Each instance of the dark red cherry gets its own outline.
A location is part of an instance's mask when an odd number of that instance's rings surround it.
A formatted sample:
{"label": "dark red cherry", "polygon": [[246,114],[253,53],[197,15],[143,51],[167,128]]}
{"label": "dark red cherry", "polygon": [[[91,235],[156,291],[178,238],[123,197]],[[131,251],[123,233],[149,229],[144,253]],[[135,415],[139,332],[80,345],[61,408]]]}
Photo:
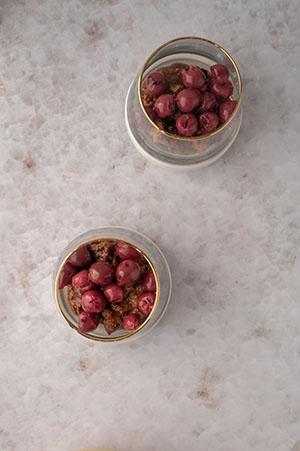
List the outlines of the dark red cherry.
{"label": "dark red cherry", "polygon": [[220,83],[223,83],[228,80],[229,74],[228,68],[221,64],[216,64],[210,67],[211,75],[213,79]]}
{"label": "dark red cherry", "polygon": [[58,285],[58,289],[62,289],[63,288],[67,285],[71,284],[72,280],[72,277],[78,272],[78,268],[76,268],[73,266],[68,262],[66,262],[62,269],[60,273]]}
{"label": "dark red cherry", "polygon": [[136,260],[134,259],[139,259],[141,256],[140,252],[128,244],[121,242],[119,242],[116,251],[117,254],[122,260],[127,259],[131,259]]}
{"label": "dark red cherry", "polygon": [[145,292],[147,293],[143,293],[139,298],[138,306],[140,311],[145,314],[149,314],[152,310],[154,305],[156,296],[155,293],[151,292]]}
{"label": "dark red cherry", "polygon": [[121,262],[118,266],[116,270],[116,274],[117,284],[120,286],[127,286],[129,287],[134,285],[137,283],[141,276],[141,268],[137,262],[133,260],[126,259]]}
{"label": "dark red cherry", "polygon": [[150,106],[144,106],[144,108],[146,112],[152,121],[155,123],[157,122],[157,116],[154,111]]}
{"label": "dark red cherry", "polygon": [[109,262],[105,261],[100,261],[96,262],[90,267],[89,272],[89,279],[97,285],[104,286],[109,284],[112,280],[114,276],[115,270],[114,272],[114,267]]}
{"label": "dark red cherry", "polygon": [[172,95],[170,94],[164,94],[160,96],[159,96],[156,101],[154,107],[154,111],[156,115],[162,118],[164,118],[170,116],[174,114],[176,108],[175,101]]}
{"label": "dark red cherry", "polygon": [[90,332],[96,329],[99,323],[99,319],[97,314],[93,313],[89,313],[84,311],[79,314],[78,319],[78,329],[83,332]]}
{"label": "dark red cherry", "polygon": [[156,283],[153,271],[150,269],[148,270],[147,270],[142,280],[142,284],[143,288],[147,291],[154,292],[156,291]]}
{"label": "dark red cherry", "polygon": [[94,287],[94,283],[89,279],[89,271],[87,270],[83,270],[75,274],[72,278],[72,285],[78,290],[82,292],[84,292],[90,290]]}
{"label": "dark red cherry", "polygon": [[191,65],[188,70],[184,69],[183,68],[182,75],[182,81],[185,87],[190,88],[195,88],[200,89],[205,85],[206,81],[206,77],[205,75],[199,67]]}
{"label": "dark red cherry", "polygon": [[176,102],[177,106],[182,112],[186,112],[187,113],[192,111],[198,107],[202,99],[202,95],[201,94],[197,89],[191,88],[186,88],[179,92],[176,97]]}
{"label": "dark red cherry", "polygon": [[210,112],[204,112],[200,114],[199,119],[199,126],[201,131],[205,133],[208,133],[212,131],[218,126],[219,120],[218,116],[216,113]]}
{"label": "dark red cherry", "polygon": [[183,136],[187,136],[187,137],[191,136],[197,131],[198,127],[198,123],[197,119],[193,114],[189,113],[185,113],[177,117],[176,122],[176,127],[179,134]]}
{"label": "dark red cherry", "polygon": [[112,303],[114,303],[121,302],[124,298],[125,295],[124,290],[122,287],[116,284],[111,284],[107,286],[106,286],[104,290],[104,294],[108,301]]}
{"label": "dark red cherry", "polygon": [[146,83],[147,91],[153,95],[158,96],[164,92],[168,86],[167,82],[163,74],[159,72],[154,72],[150,74],[149,74],[147,78]]}
{"label": "dark red cherry", "polygon": [[95,290],[91,290],[89,291],[88,291],[83,294],[81,304],[82,302],[82,307],[85,312],[92,313],[98,313],[103,311],[106,305],[106,301],[104,297],[99,291]]}
{"label": "dark red cherry", "polygon": [[129,314],[125,316],[123,320],[123,328],[126,330],[134,330],[137,326],[139,321],[137,315],[133,314]]}
{"label": "dark red cherry", "polygon": [[84,267],[90,264],[91,262],[91,255],[87,247],[88,246],[83,246],[75,251],[69,258],[68,261],[71,264],[76,267]]}
{"label": "dark red cherry", "polygon": [[219,112],[220,122],[223,123],[227,122],[230,117],[232,114],[236,106],[237,102],[238,101],[234,101],[228,100],[224,102],[219,106]]}
{"label": "dark red cherry", "polygon": [[211,80],[209,84],[209,88],[210,92],[214,94],[216,98],[225,99],[231,96],[233,92],[233,86],[229,80],[226,81],[222,83],[220,83],[215,80]]}
{"label": "dark red cherry", "polygon": [[213,109],[217,104],[217,102],[215,96],[210,92],[205,92],[203,95],[202,100],[197,110],[197,114],[199,112],[209,111]]}

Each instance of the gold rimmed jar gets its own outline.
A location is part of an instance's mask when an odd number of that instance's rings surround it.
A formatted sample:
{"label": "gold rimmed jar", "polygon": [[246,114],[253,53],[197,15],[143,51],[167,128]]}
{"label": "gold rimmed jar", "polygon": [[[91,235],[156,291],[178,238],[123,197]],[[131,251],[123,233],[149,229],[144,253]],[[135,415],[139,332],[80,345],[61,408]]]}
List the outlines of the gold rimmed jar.
{"label": "gold rimmed jar", "polygon": [[[54,275],[54,293],[58,309],[61,315],[70,327],[85,337],[93,340],[105,342],[115,342],[128,341],[142,336],[150,330],[157,324],[164,314],[170,299],[171,291],[171,276],[167,261],[160,250],[150,239],[139,233],[126,228],[109,226],[87,232],[76,238],[66,247],[60,256],[56,265]],[[128,243],[142,254],[152,270],[155,277],[157,289],[155,303],[151,312],[144,321],[134,331],[127,331],[123,329],[118,330],[109,335],[104,328],[103,324],[99,324],[98,328],[92,332],[86,333],[79,331],[77,324],[78,317],[72,312],[67,299],[67,288],[62,289],[58,289],[58,282],[61,271],[68,258],[79,248],[83,246],[99,240],[107,240],[119,241]]]}
{"label": "gold rimmed jar", "polygon": [[[242,119],[242,82],[239,70],[235,62],[228,52],[219,45],[209,40],[198,37],[180,37],[167,42],[159,47],[149,56],[128,90],[125,107],[125,117],[128,133],[134,145],[142,154],[155,163],[177,169],[191,169],[206,166],[214,162],[227,151],[234,141],[238,133]],[[150,119],[144,108],[141,97],[141,86],[147,76],[152,72],[176,62],[196,65],[208,70],[212,64],[224,64],[228,69],[234,90],[231,98],[237,101],[236,108],[228,121],[210,134],[194,137],[182,137],[173,135],[161,129]]]}

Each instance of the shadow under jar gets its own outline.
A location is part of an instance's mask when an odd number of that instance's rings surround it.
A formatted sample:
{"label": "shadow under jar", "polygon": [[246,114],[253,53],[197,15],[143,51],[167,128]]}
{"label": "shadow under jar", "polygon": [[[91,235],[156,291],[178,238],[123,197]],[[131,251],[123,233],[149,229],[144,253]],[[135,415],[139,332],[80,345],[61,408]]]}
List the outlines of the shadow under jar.
{"label": "shadow under jar", "polygon": [[[75,330],[82,335],[90,339],[107,342],[128,341],[142,336],[156,326],[165,312],[170,299],[171,291],[171,276],[168,264],[164,256],[158,247],[150,239],[143,235],[127,228],[109,226],[86,232],[79,236],[68,245],[59,257],[54,273],[54,293],[58,309],[66,322]],[[125,330],[121,325],[109,335],[106,329],[100,312],[99,315],[100,321],[96,329],[88,332],[84,332],[78,328],[78,314],[82,309],[74,308],[70,302],[70,291],[71,289],[78,298],[78,293],[74,290],[73,281],[68,283],[62,288],[60,288],[61,276],[66,264],[73,263],[72,256],[76,255],[77,251],[85,247],[89,249],[91,259],[86,266],[83,264],[75,269],[74,275],[91,267],[94,262],[101,261],[111,261],[116,267],[122,262],[131,257],[124,257],[121,260],[114,252],[115,262],[111,259],[107,260],[101,256],[101,248],[98,255],[92,250],[92,246],[100,242],[106,242],[125,243],[135,250],[141,257],[136,259],[144,268],[143,277],[147,269],[152,270],[155,280],[156,289],[155,300],[151,311],[146,315],[140,315],[139,322],[133,330]],[[116,303],[112,305],[123,307],[126,302],[126,297],[130,292],[130,287],[123,286],[126,294],[124,302]],[[105,286],[95,286],[86,290],[98,290],[105,298],[104,291]],[[107,299],[106,304],[107,311],[111,309],[112,304]],[[144,292],[155,290],[142,288],[140,295]],[[115,278],[107,284],[116,283]],[[81,305],[81,301],[77,299],[77,305]],[[131,310],[126,313],[130,314]]]}
{"label": "shadow under jar", "polygon": [[[242,82],[238,68],[232,57],[219,45],[206,39],[197,37],[182,37],[170,41],[162,45],[150,55],[143,67],[131,84],[127,94],[125,106],[125,117],[128,133],[135,147],[146,157],[157,164],[175,169],[192,169],[206,166],[217,160],[227,151],[234,141],[240,129],[242,118],[242,109],[241,105],[242,95]],[[226,123],[222,124],[215,130],[205,135],[188,137],[173,135],[158,127],[147,114],[142,101],[141,90],[143,84],[149,74],[161,68],[168,66],[174,63],[180,63],[188,65],[198,66],[208,71],[212,65],[219,64],[226,66],[229,72],[229,80],[233,86],[233,92],[229,99],[237,101],[234,111]]]}

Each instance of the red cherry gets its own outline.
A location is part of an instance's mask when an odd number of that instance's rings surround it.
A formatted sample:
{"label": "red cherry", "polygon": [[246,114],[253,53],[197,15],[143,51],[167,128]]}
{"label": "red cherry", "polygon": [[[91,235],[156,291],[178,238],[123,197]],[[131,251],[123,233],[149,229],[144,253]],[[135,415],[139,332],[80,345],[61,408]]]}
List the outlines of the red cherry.
{"label": "red cherry", "polygon": [[116,274],[117,284],[120,286],[127,286],[129,287],[134,285],[137,283],[141,276],[141,268],[137,262],[133,260],[126,259],[121,262],[118,266],[116,270]]}
{"label": "red cherry", "polygon": [[203,87],[205,85],[206,81],[206,77],[205,75],[199,67],[191,65],[187,71],[185,68],[182,72],[182,81],[185,87],[190,88],[195,88],[199,89]]}
{"label": "red cherry", "polygon": [[217,82],[222,83],[223,83],[228,80],[229,74],[228,68],[221,64],[216,64],[210,67],[210,69],[212,78],[216,80]]}
{"label": "red cherry", "polygon": [[157,98],[157,99],[154,106],[154,110],[155,114],[161,118],[165,118],[174,114],[176,108],[175,101],[172,95],[170,94],[164,94]]}
{"label": "red cherry", "polygon": [[141,256],[140,252],[128,244],[121,242],[119,242],[116,251],[117,254],[122,260],[127,259],[131,259],[136,260],[134,259],[139,259]]}
{"label": "red cherry", "polygon": [[209,90],[214,94],[216,98],[225,99],[231,96],[233,92],[233,87],[232,83],[228,80],[222,83],[220,83],[215,80],[211,80],[209,84]]}
{"label": "red cherry", "polygon": [[83,270],[73,276],[72,279],[72,285],[77,289],[82,292],[84,292],[90,290],[94,287],[94,283],[89,279],[89,271],[87,270]]}
{"label": "red cherry", "polygon": [[149,314],[152,311],[154,304],[156,296],[155,293],[151,292],[147,292],[143,294],[142,294],[139,299],[138,306],[140,311],[145,314]]}
{"label": "red cherry", "polygon": [[197,131],[198,127],[198,123],[197,119],[194,114],[189,113],[185,113],[177,117],[176,122],[176,127],[179,134],[183,136],[191,136]]}
{"label": "red cherry", "polygon": [[133,314],[129,314],[125,316],[123,320],[123,328],[126,330],[134,330],[137,326],[139,321],[137,315]]}
{"label": "red cherry", "polygon": [[102,312],[104,309],[106,305],[106,301],[104,297],[99,291],[95,290],[91,290],[86,292],[85,292],[82,297],[82,307],[85,312],[91,313]]}
{"label": "red cherry", "polygon": [[66,262],[62,269],[60,273],[58,284],[58,289],[62,289],[63,288],[67,285],[71,284],[73,275],[74,275],[78,272],[78,268],[73,267],[69,262]]}
{"label": "red cherry", "polygon": [[111,284],[107,286],[106,286],[104,290],[104,294],[108,301],[112,303],[114,303],[121,302],[124,298],[125,295],[124,290],[122,287],[116,284]]}
{"label": "red cherry", "polygon": [[87,247],[88,246],[83,246],[75,251],[69,258],[68,261],[71,264],[76,267],[84,267],[90,264],[91,262],[91,255]]}
{"label": "red cherry", "polygon": [[199,118],[199,122],[200,130],[204,132],[204,133],[208,133],[212,131],[218,126],[219,120],[218,115],[212,112],[204,112],[200,114]]}
{"label": "red cherry", "polygon": [[223,123],[227,122],[230,117],[232,114],[236,106],[237,102],[238,101],[234,101],[228,100],[224,102],[219,106],[219,113],[220,121]]}
{"label": "red cherry", "polygon": [[114,267],[109,262],[105,261],[100,261],[96,262],[90,267],[89,272],[89,279],[97,285],[103,286],[109,284],[112,280],[114,276]]}
{"label": "red cherry", "polygon": [[83,332],[90,332],[94,330],[98,327],[99,321],[98,314],[88,313],[84,311],[79,314],[78,319],[78,329]]}
{"label": "red cherry", "polygon": [[153,73],[149,74],[146,81],[147,91],[156,96],[158,96],[164,92],[168,86],[167,82],[164,76],[161,72],[151,72]]}
{"label": "red cherry", "polygon": [[147,114],[154,123],[156,124],[157,120],[157,116],[154,111],[150,106],[144,106],[144,108]]}
{"label": "red cherry", "polygon": [[154,292],[156,291],[156,283],[154,274],[152,270],[150,269],[148,269],[145,274],[142,280],[142,284],[143,288],[147,291]]}
{"label": "red cherry", "polygon": [[197,108],[197,113],[208,111],[212,110],[217,104],[217,102],[215,96],[210,92],[205,92],[203,95],[203,97],[198,109]]}
{"label": "red cherry", "polygon": [[183,112],[189,113],[198,107],[202,99],[202,95],[201,94],[197,89],[191,88],[186,88],[181,91],[177,94],[176,99],[177,107]]}

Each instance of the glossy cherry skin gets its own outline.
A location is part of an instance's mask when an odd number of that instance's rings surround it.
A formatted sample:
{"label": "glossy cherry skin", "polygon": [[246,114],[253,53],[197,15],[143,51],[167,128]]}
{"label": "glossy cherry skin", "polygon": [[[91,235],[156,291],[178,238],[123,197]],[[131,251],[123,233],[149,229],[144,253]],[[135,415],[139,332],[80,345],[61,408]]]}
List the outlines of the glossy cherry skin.
{"label": "glossy cherry skin", "polygon": [[141,256],[140,252],[138,251],[128,244],[121,242],[119,242],[116,251],[117,254],[122,260],[127,259],[131,259],[136,260],[134,259],[139,259]]}
{"label": "glossy cherry skin", "polygon": [[98,327],[99,321],[98,315],[94,313],[90,313],[83,311],[78,316],[78,329],[83,332],[90,332],[94,330]]}
{"label": "glossy cherry skin", "polygon": [[153,271],[150,269],[148,270],[147,270],[142,280],[142,285],[144,289],[148,292],[155,292],[156,290],[156,283]]}
{"label": "glossy cherry skin", "polygon": [[230,117],[232,114],[236,106],[237,102],[238,101],[234,101],[228,100],[224,102],[219,106],[219,114],[220,122],[223,123],[227,122]]}
{"label": "glossy cherry skin", "polygon": [[114,283],[113,284],[107,285],[104,290],[104,294],[107,300],[112,303],[115,303],[123,301],[125,295],[124,290],[122,287]]}
{"label": "glossy cherry skin", "polygon": [[96,262],[90,267],[89,272],[89,279],[97,285],[103,286],[107,285],[111,282],[114,277],[115,271],[113,266],[109,262],[104,261],[100,261]]}
{"label": "glossy cherry skin", "polygon": [[154,111],[150,106],[144,106],[144,108],[147,114],[154,123],[156,124],[157,120],[157,116]]}
{"label": "glossy cherry skin", "polygon": [[215,80],[211,80],[209,84],[209,88],[210,92],[214,94],[216,98],[222,99],[226,99],[232,95],[233,91],[233,86],[229,80],[226,81],[221,84]]}
{"label": "glossy cherry skin", "polygon": [[199,67],[191,65],[188,70],[184,69],[182,71],[182,81],[185,87],[188,88],[195,88],[200,89],[205,85],[206,81],[206,77],[202,70]]}
{"label": "glossy cherry skin", "polygon": [[72,278],[72,285],[78,290],[82,292],[84,292],[90,290],[94,287],[94,283],[89,279],[89,271],[87,270],[83,270],[75,274]]}
{"label": "glossy cherry skin", "polygon": [[176,97],[176,103],[178,108],[183,112],[188,113],[192,111],[198,107],[202,99],[202,95],[201,94],[197,89],[191,88],[186,88],[179,92]]}
{"label": "glossy cherry skin", "polygon": [[164,94],[160,96],[159,96],[155,102],[154,109],[154,111],[158,117],[163,118],[165,118],[174,114],[176,107],[175,101],[172,95],[170,94]]}
{"label": "glossy cherry skin", "polygon": [[210,92],[205,92],[203,95],[202,100],[197,110],[197,114],[198,113],[212,110],[217,104],[217,102],[215,96]]}
{"label": "glossy cherry skin", "polygon": [[198,123],[197,119],[194,114],[189,113],[185,113],[177,117],[176,122],[176,126],[177,130],[180,135],[189,137],[190,136],[194,135],[198,128]]}
{"label": "glossy cherry skin", "polygon": [[121,262],[118,266],[116,270],[116,274],[117,284],[120,286],[125,286],[129,287],[134,285],[137,283],[141,276],[141,268],[137,262],[133,260],[127,259]]}
{"label": "glossy cherry skin", "polygon": [[205,133],[208,133],[212,131],[218,126],[219,120],[218,116],[216,113],[210,112],[204,112],[200,114],[199,119],[199,126],[201,131]]}
{"label": "glossy cherry skin", "polygon": [[68,261],[71,264],[76,267],[84,267],[90,264],[91,262],[91,255],[87,247],[88,246],[83,246],[75,251],[69,258]]}
{"label": "glossy cherry skin", "polygon": [[66,262],[60,273],[58,284],[58,289],[62,289],[63,288],[67,285],[71,284],[72,280],[72,277],[78,272],[78,268],[76,268],[73,266],[68,262]]}
{"label": "glossy cherry skin", "polygon": [[123,320],[123,328],[126,330],[134,330],[137,326],[139,321],[137,315],[133,314],[129,314],[125,316]]}
{"label": "glossy cherry skin", "polygon": [[91,290],[84,293],[81,301],[83,310],[86,312],[91,313],[98,313],[103,311],[106,305],[106,301],[104,297],[99,291],[95,290]]}
{"label": "glossy cherry skin", "polygon": [[163,74],[159,72],[154,72],[150,74],[149,74],[146,81],[146,85],[147,91],[153,95],[158,96],[164,92],[168,86],[167,82]]}
{"label": "glossy cherry skin", "polygon": [[223,83],[228,80],[229,76],[229,73],[228,68],[221,64],[216,64],[210,67],[211,75],[213,79],[220,83]]}
{"label": "glossy cherry skin", "polygon": [[156,294],[152,292],[145,292],[147,293],[143,293],[139,298],[138,306],[140,311],[145,314],[149,314],[152,311],[154,304],[156,296]]}

